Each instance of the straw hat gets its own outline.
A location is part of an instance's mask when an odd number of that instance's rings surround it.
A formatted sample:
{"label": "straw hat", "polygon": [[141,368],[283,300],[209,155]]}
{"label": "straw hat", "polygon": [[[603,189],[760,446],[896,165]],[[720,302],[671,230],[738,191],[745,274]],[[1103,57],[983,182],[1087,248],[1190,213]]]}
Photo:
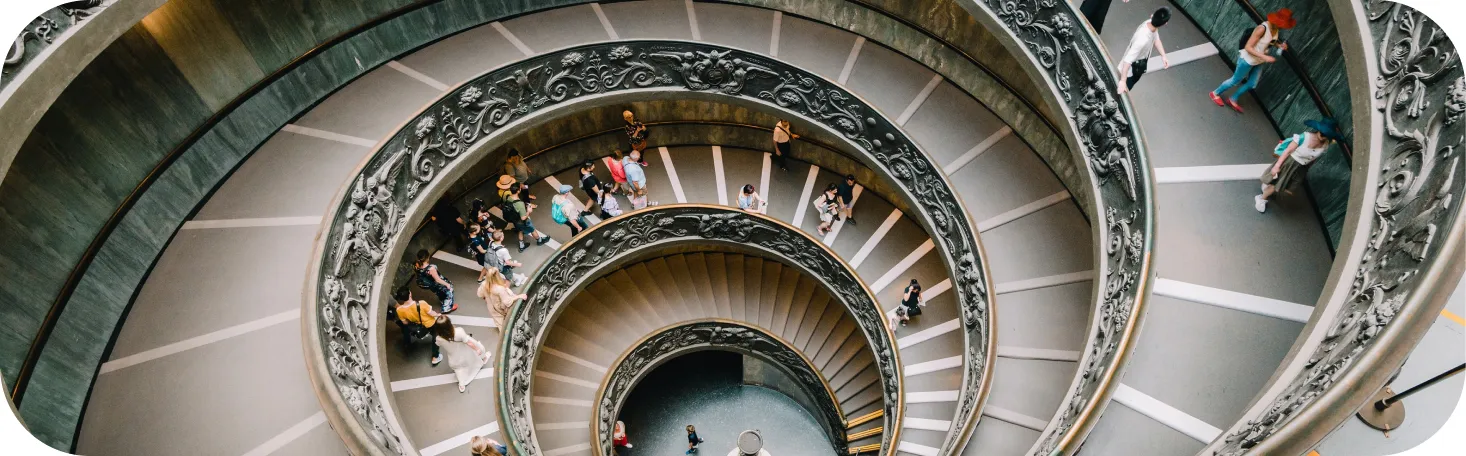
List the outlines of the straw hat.
{"label": "straw hat", "polygon": [[508,190],[515,183],[515,179],[509,175],[501,175],[496,184],[497,188],[504,190]]}
{"label": "straw hat", "polygon": [[1267,15],[1267,20],[1274,26],[1280,29],[1291,29],[1296,25],[1296,21],[1290,8],[1282,8],[1277,11]]}

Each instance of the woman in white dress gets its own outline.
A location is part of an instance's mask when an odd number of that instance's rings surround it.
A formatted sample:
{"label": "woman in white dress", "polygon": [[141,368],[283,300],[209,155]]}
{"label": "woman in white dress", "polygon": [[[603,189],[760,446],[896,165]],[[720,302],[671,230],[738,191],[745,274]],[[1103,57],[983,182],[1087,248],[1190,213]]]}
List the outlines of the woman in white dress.
{"label": "woman in white dress", "polygon": [[458,388],[461,393],[466,391],[467,385],[476,378],[483,366],[489,361],[490,355],[482,344],[461,328],[455,327],[447,317],[440,315],[433,327],[436,335],[435,342],[447,359],[449,365],[453,370],[458,381]]}

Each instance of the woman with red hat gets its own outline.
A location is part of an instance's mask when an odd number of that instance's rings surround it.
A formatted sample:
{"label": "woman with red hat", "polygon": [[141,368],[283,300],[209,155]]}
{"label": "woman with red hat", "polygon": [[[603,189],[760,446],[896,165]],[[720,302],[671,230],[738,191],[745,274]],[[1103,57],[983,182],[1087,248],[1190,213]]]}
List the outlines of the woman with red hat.
{"label": "woman with red hat", "polygon": [[[1244,111],[1238,103],[1239,97],[1256,86],[1258,82],[1262,65],[1275,62],[1282,51],[1287,49],[1287,44],[1279,40],[1279,31],[1293,28],[1297,24],[1290,9],[1284,8],[1268,15],[1266,21],[1254,28],[1241,45],[1234,75],[1209,94],[1212,101],[1219,106],[1229,106],[1240,114]],[[1221,95],[1234,87],[1238,89],[1224,102]]]}

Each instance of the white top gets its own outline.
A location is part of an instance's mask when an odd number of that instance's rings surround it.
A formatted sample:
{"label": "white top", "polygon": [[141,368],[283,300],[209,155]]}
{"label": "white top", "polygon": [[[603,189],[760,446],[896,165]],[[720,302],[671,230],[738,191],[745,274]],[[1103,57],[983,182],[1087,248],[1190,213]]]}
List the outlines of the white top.
{"label": "white top", "polygon": [[1290,156],[1294,160],[1301,165],[1308,165],[1324,153],[1328,148],[1330,143],[1326,141],[1322,142],[1323,146],[1315,149],[1307,147],[1311,137],[1318,134],[1309,132],[1301,134],[1297,146]]}
{"label": "white top", "polygon": [[1142,59],[1148,59],[1152,56],[1154,49],[1154,44],[1159,38],[1158,30],[1152,30],[1150,26],[1151,21],[1147,20],[1138,27],[1130,40],[1122,59],[1122,63],[1133,63]]}
{"label": "white top", "polygon": [[[1266,53],[1269,44],[1277,37],[1277,33],[1271,26],[1270,22],[1264,21],[1262,25],[1264,28],[1264,36],[1260,38],[1253,49],[1259,53]],[[1256,57],[1244,50],[1239,50],[1241,58],[1250,65],[1259,65],[1265,63],[1262,59]],[[1252,33],[1250,30],[1248,33]]]}

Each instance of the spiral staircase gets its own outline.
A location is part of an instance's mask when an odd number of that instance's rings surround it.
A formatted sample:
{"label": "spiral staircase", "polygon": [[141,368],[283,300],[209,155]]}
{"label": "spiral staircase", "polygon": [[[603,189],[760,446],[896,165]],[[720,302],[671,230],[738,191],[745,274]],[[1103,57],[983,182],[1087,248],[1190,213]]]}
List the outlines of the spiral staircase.
{"label": "spiral staircase", "polygon": [[[1102,37],[1077,24],[1064,61],[1047,66],[1034,35],[1053,39],[1011,9],[1032,7],[1049,25],[1078,20],[1068,7],[960,0],[935,9],[964,17],[943,25],[884,2],[620,2],[539,6],[426,41],[276,122],[284,124],[210,191],[168,241],[132,298],[90,386],[69,450],[86,454],[463,454],[472,435],[504,440],[517,455],[607,455],[596,428],[621,366],[642,342],[667,328],[707,321],[729,322],[767,333],[807,359],[833,400],[845,453],[893,455],[1060,454],[1303,454],[1351,414],[1297,414],[1302,408],[1362,404],[1385,383],[1405,356],[1427,331],[1459,276],[1461,161],[1449,152],[1412,165],[1423,183],[1404,190],[1390,186],[1389,151],[1358,146],[1349,218],[1335,257],[1304,195],[1286,195],[1261,215],[1251,208],[1256,179],[1206,175],[1254,173],[1278,137],[1249,97],[1246,116],[1224,115],[1199,94],[1231,72],[1219,58],[1206,57],[1149,75],[1130,97],[1109,99],[1077,82],[1092,71],[1100,89],[1114,86],[1105,58],[1129,32],[1112,23]],[[507,328],[499,328],[473,290],[478,266],[422,220],[429,206],[493,202],[502,148],[526,150],[540,207],[531,217],[555,241],[513,254],[530,280]],[[720,220],[784,229],[783,239],[807,239],[839,265],[818,273],[785,252],[728,246],[630,249],[563,284],[558,275],[636,217],[728,207],[744,184],[754,184],[770,203],[762,214],[725,213]],[[426,248],[458,293],[453,320],[485,343],[495,358],[462,394],[448,368],[429,365],[426,345],[401,346],[399,329],[383,318],[386,290],[408,283],[401,264],[416,248]],[[572,184],[579,205],[578,163],[603,160],[624,106],[638,110],[654,132],[645,157],[651,199],[662,205],[607,220],[580,237],[551,220],[547,203],[561,183]],[[828,105],[857,112],[858,134],[811,105],[790,105],[680,61],[681,80],[641,85],[635,74],[567,99],[534,104],[527,79],[596,64],[704,56],[711,51],[752,81],[807,73],[807,87],[849,96]],[[1387,111],[1355,113],[1357,143],[1410,144],[1390,128],[1446,145],[1460,140],[1454,120],[1424,126],[1390,119]],[[860,176],[853,217],[820,236],[810,201],[846,173]],[[984,68],[952,23],[984,26],[1018,68]],[[801,138],[787,170],[777,169],[762,146],[773,118],[791,118]],[[494,123],[494,99],[531,106],[478,133],[444,126],[449,110],[483,108],[482,121]],[[1401,13],[1372,3],[1361,7],[1356,40],[1365,50]],[[926,311],[904,327],[889,327],[904,282],[925,284]],[[1347,365],[1354,357],[1329,351],[1342,344],[1382,356],[1375,373],[1343,368],[1322,373],[1309,356]],[[1167,30],[1168,49],[1208,44],[1192,22],[1178,17]],[[1461,67],[1455,62],[1423,89],[1456,97]],[[1408,256],[1418,265],[1398,279],[1381,279],[1380,263]],[[1142,15],[1161,2],[1141,0],[1115,5],[1110,18]],[[973,80],[1011,81],[1016,73],[1037,82],[982,85]],[[831,286],[842,270],[858,281],[855,287]],[[1462,104],[1445,104],[1440,117],[1459,116]],[[967,232],[970,255],[951,254]],[[859,8],[873,27],[840,8]],[[1405,241],[1378,233],[1392,225]],[[1308,389],[1322,378],[1335,389]]]}

